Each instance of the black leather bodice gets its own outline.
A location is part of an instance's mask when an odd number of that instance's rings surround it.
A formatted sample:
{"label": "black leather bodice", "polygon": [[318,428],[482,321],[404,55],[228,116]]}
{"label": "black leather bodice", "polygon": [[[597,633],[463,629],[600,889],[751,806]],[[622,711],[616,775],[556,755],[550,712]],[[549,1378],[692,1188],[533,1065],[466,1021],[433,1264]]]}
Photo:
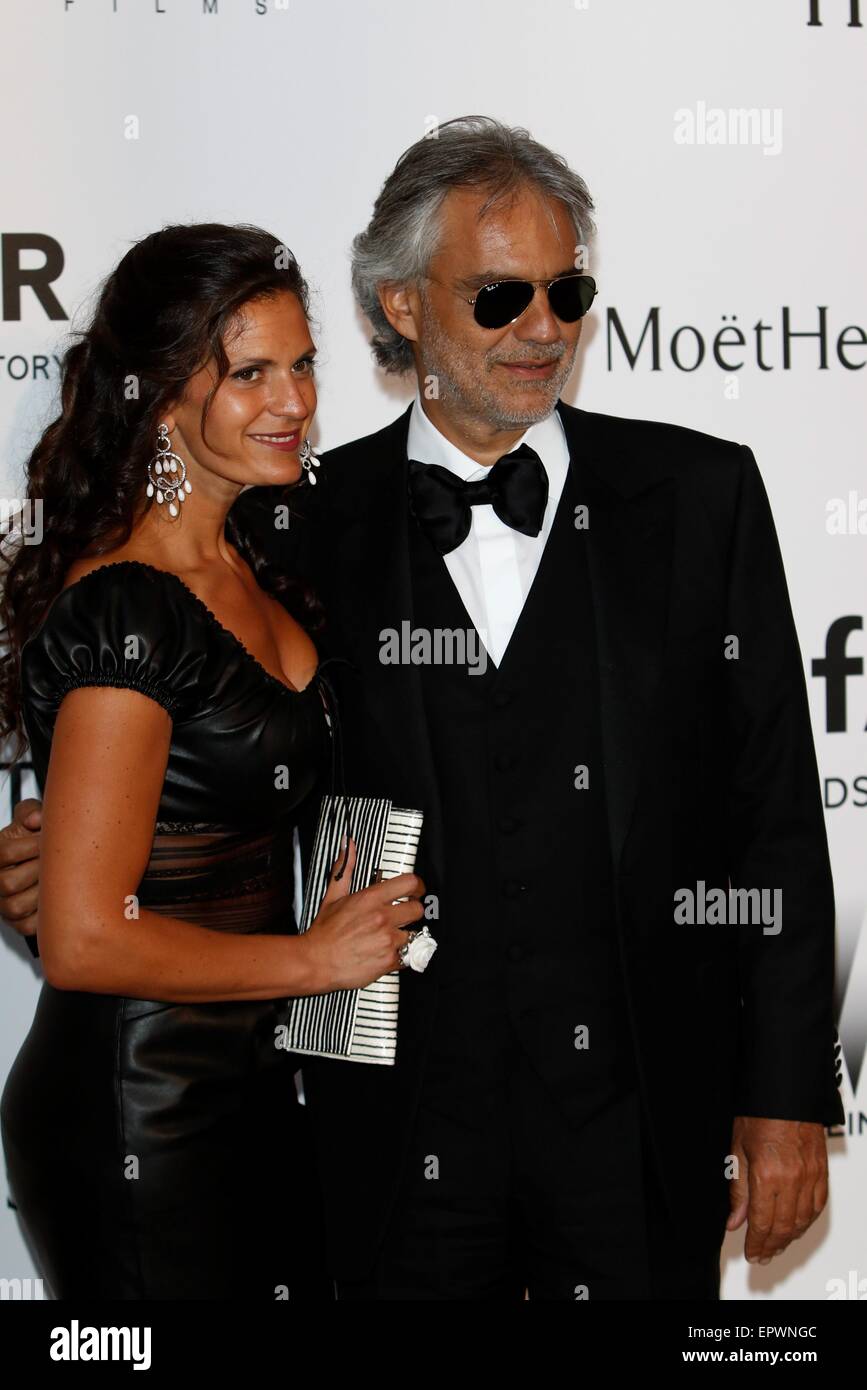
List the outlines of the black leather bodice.
{"label": "black leather bodice", "polygon": [[155,831],[221,828],[239,832],[271,827],[287,820],[310,793],[327,759],[328,731],[321,667],[307,687],[296,692],[266,670],[178,576],[137,561],[121,561],[94,570],[58,594],[41,626],[22,648],[23,712],[37,778],[43,788],[59,702],[68,691],[81,686],[110,685],[140,690],[163,705],[173,717],[172,739]]}

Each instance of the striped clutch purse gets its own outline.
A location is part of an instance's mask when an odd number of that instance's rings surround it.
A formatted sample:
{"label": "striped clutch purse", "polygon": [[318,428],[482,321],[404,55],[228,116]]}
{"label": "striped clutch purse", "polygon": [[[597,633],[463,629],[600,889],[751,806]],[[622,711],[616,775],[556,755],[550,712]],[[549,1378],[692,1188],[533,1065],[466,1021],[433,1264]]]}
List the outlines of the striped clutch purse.
{"label": "striped clutch purse", "polygon": [[[396,1051],[400,972],[399,968],[366,986],[291,999],[285,1046],[292,1053],[387,1065],[394,1064]],[[388,799],[352,797],[348,800],[351,835],[356,845],[356,859],[349,891],[358,891],[378,881],[413,871],[423,822],[423,812],[395,807]],[[322,804],[307,877],[299,931],[307,931],[315,918],[324,895],[331,870],[341,850],[346,820],[342,798],[325,796]]]}

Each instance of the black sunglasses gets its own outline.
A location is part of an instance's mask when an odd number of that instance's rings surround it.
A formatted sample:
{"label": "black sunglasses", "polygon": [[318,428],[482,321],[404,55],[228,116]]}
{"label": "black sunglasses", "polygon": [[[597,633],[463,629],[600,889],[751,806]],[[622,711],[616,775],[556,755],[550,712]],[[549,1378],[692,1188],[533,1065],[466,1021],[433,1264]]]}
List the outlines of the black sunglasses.
{"label": "black sunglasses", "polygon": [[490,283],[480,288],[474,297],[467,297],[454,290],[467,303],[473,306],[475,320],[480,326],[490,329],[502,328],[515,321],[527,310],[540,286],[546,290],[552,313],[563,322],[572,323],[580,319],[589,309],[597,292],[595,280],[589,275],[576,273],[560,276],[548,281],[533,281],[510,279]]}

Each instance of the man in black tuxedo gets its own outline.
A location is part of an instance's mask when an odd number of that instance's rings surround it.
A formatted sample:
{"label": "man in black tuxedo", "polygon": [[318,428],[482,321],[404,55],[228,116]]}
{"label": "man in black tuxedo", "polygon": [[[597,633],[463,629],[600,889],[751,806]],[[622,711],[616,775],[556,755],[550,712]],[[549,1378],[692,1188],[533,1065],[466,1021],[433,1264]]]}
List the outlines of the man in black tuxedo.
{"label": "man in black tuxedo", "polygon": [[[589,237],[592,203],[581,179],[524,133],[478,118],[448,124],[402,156],[354,248],[353,283],[384,369],[416,372],[417,399],[391,426],[325,455],[295,539],[328,613],[328,649],[352,662],[342,686],[348,789],[425,810],[419,869],[436,902],[438,950],[424,974],[403,973],[395,1068],[320,1061],[301,1068],[316,1128],[338,1298],[515,1298],[718,1298],[721,1237],[748,1218],[746,1258],[764,1262],[810,1225],[827,1201],[825,1126],[842,1121],[832,1014],[834,895],[802,667],[771,510],[750,448],[679,427],[589,413],[562,402],[591,291],[574,272]],[[240,499],[267,532],[272,501],[259,490]],[[729,917],[701,910],[715,893]]]}
{"label": "man in black tuxedo", "polygon": [[832,1010],[834,900],[803,673],[773,520],[751,449],[681,427],[588,413],[562,401],[593,287],[579,272],[592,228],[590,194],[565,163],[521,131],[469,117],[410,148],[384,186],[367,231],[356,239],[353,282],[386,371],[416,371],[416,400],[385,430],[327,453],[288,536],[273,525],[280,495],[263,488],[243,492],[236,513],[317,585],[328,617],[324,651],[347,658],[340,685],[347,790],[424,810],[420,864],[438,949],[425,973],[402,972],[396,1066],[304,1061],[304,1086],[317,1137],[332,1269],[339,1299],[717,1299],[723,1232],[747,1221],[746,1258],[765,1262],[811,1225],[828,1198],[824,1126],[841,1122]]}

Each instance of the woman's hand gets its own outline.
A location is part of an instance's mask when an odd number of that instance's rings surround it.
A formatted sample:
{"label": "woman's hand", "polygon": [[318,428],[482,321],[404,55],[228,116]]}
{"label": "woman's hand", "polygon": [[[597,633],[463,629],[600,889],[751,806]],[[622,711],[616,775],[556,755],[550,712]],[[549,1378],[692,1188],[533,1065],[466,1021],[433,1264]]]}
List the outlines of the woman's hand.
{"label": "woman's hand", "polygon": [[0,917],[23,936],[36,936],[37,914],[41,815],[42,803],[34,799],[26,799],[15,804],[12,822],[0,829]]}
{"label": "woman's hand", "polygon": [[[419,898],[424,895],[425,885],[417,875],[405,873],[351,894],[350,885],[357,847],[350,837],[346,868],[340,882],[333,875],[341,859],[335,860],[327,889],[318,913],[308,931],[298,939],[305,943],[315,978],[321,981],[320,993],[363,986],[402,966],[397,950],[406,940],[406,928],[423,918],[424,910]],[[394,902],[399,897],[408,897],[407,902]]]}

